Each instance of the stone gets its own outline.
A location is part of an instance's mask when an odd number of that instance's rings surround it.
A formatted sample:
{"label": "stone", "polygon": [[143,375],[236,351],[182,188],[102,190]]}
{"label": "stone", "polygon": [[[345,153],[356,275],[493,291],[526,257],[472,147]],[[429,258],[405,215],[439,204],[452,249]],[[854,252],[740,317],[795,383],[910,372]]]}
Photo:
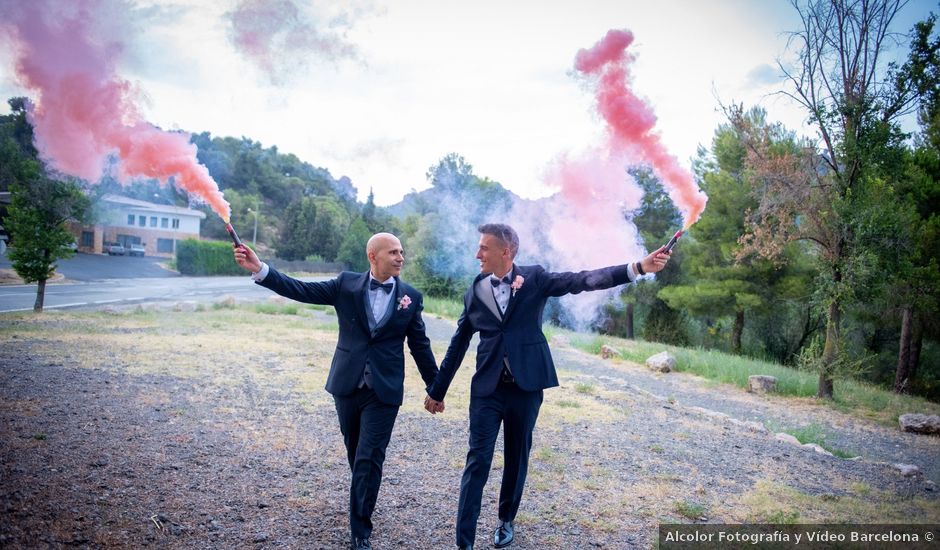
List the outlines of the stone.
{"label": "stone", "polygon": [[748,391],[752,393],[761,394],[771,393],[776,391],[777,382],[777,378],[769,375],[752,375],[748,377]]}
{"label": "stone", "polygon": [[814,443],[808,443],[801,446],[812,450],[820,454],[828,456],[834,456],[833,454],[825,449],[819,445]]}
{"label": "stone", "polygon": [[783,433],[778,433],[774,436],[776,440],[795,445],[802,446],[802,443],[795,437],[789,434]]}
{"label": "stone", "polygon": [[940,415],[908,414],[904,414],[899,417],[899,424],[902,431],[907,432],[934,435],[940,435]]}
{"label": "stone", "polygon": [[676,360],[674,356],[668,352],[665,351],[649,357],[646,361],[646,366],[651,369],[658,372],[668,373],[675,369],[676,365]]}
{"label": "stone", "polygon": [[912,477],[917,475],[921,472],[918,466],[914,465],[900,463],[896,463],[891,465],[905,477]]}

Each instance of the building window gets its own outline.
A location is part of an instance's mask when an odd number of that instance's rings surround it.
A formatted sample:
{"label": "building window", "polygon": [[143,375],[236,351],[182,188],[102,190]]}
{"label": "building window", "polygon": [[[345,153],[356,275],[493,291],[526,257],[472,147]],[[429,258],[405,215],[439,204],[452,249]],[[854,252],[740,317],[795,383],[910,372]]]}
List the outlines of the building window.
{"label": "building window", "polygon": [[146,226],[146,216],[140,215],[138,217],[138,224],[141,228]]}
{"label": "building window", "polygon": [[155,216],[151,216],[150,219],[150,227],[157,227],[157,217]]}
{"label": "building window", "polygon": [[132,226],[135,224],[135,215],[133,214],[128,214],[127,223],[127,225]]}
{"label": "building window", "polygon": [[94,246],[94,233],[89,231],[83,231],[81,235],[81,242],[80,246],[84,248],[90,248]]}
{"label": "building window", "polygon": [[164,218],[161,218],[161,228],[168,228],[168,218]]}
{"label": "building window", "polygon": [[172,228],[175,229],[179,229],[180,225],[180,221],[178,218],[174,218],[172,221]]}
{"label": "building window", "polygon": [[157,253],[174,253],[174,240],[170,239],[158,238],[157,241]]}

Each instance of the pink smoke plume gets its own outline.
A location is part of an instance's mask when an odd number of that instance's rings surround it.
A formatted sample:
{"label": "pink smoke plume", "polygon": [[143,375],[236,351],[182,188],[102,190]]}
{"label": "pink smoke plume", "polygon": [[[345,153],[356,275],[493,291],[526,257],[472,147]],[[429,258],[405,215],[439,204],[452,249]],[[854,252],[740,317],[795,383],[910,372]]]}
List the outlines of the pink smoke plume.
{"label": "pink smoke plume", "polygon": [[605,37],[589,50],[580,50],[576,56],[575,67],[580,73],[598,78],[596,97],[598,110],[606,121],[610,139],[611,156],[626,155],[648,163],[654,172],[664,184],[673,202],[683,215],[685,229],[695,222],[704,210],[707,198],[696,184],[691,173],[680,166],[677,160],[666,148],[658,134],[654,132],[656,117],[649,105],[635,95],[630,86],[629,68],[634,58],[626,51],[635,38],[629,30],[610,30]]}
{"label": "pink smoke plume", "polygon": [[67,3],[56,3],[45,0],[32,1],[3,6],[0,27],[16,51],[16,75],[19,82],[36,94],[35,101],[27,113],[34,128],[35,144],[43,159],[51,166],[62,173],[94,182],[99,180],[112,154],[119,158],[117,177],[122,183],[137,177],[155,178],[165,183],[171,176],[180,188],[203,199],[219,216],[228,221],[231,208],[205,167],[197,162],[195,146],[187,133],[163,131],[143,120],[135,104],[136,89],[117,75],[116,60],[123,50],[120,39],[106,35],[102,21],[115,16],[114,10],[127,6],[104,0],[78,0]]}
{"label": "pink smoke plume", "polygon": [[251,61],[275,84],[281,84],[299,69],[305,67],[313,57],[334,61],[344,58],[354,58],[357,50],[337,33],[328,29],[329,24],[324,25],[305,13],[291,0],[241,0],[233,11],[227,14],[231,24],[229,35],[230,40],[237,50]]}

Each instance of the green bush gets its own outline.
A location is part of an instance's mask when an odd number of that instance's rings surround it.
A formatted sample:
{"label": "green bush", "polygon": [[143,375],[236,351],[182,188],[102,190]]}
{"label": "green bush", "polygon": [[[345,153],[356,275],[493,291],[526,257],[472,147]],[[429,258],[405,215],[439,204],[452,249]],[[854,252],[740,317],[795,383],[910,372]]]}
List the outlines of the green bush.
{"label": "green bush", "polygon": [[176,255],[177,270],[184,275],[240,275],[248,273],[235,263],[233,256],[233,249],[231,243],[220,241],[201,241],[193,239],[186,239],[178,243]]}

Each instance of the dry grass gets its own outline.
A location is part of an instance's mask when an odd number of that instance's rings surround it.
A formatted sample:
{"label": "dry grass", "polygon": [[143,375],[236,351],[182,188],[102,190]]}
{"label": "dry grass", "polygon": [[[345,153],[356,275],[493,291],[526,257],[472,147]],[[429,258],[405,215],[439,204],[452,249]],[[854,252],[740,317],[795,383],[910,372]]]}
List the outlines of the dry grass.
{"label": "dry grass", "polygon": [[[526,494],[517,522],[521,530],[519,548],[571,548],[587,534],[611,548],[624,547],[630,535],[640,548],[652,545],[658,522],[693,522],[704,516],[711,522],[940,522],[938,502],[907,481],[884,481],[885,470],[838,465],[799,450],[783,449],[767,436],[734,429],[711,418],[680,413],[668,403],[612,387],[605,380],[559,365],[560,387],[546,391],[534,438]],[[122,311],[19,314],[0,317],[0,345],[28,342],[30,349],[44,364],[167,380],[139,397],[139,407],[167,409],[171,418],[183,423],[198,418],[204,431],[224,433],[241,448],[259,456],[258,471],[281,472],[288,466],[279,456],[302,456],[330,486],[332,498],[322,495],[323,487],[301,477],[291,483],[286,502],[299,514],[317,514],[342,534],[345,523],[342,499],[347,474],[330,396],[323,390],[336,341],[336,320],[321,310],[303,307],[292,313],[277,307],[260,309],[228,303],[191,312],[138,308]],[[420,483],[384,484],[378,507],[383,519],[425,530],[426,506],[434,505],[446,519],[435,519],[435,545],[452,546],[450,532],[466,450],[470,378],[475,360],[471,349],[448,392],[445,414],[431,417],[423,410],[424,384],[407,354],[405,397],[385,467],[390,480],[420,475]],[[502,444],[499,440],[483,503],[483,522],[493,520],[503,463]],[[42,406],[29,400],[0,402],[0,411],[26,418],[43,414]],[[183,405],[175,398],[179,385],[197,385],[202,391]],[[41,432],[18,444],[25,450],[49,443]],[[194,434],[180,431],[172,442],[185,448]],[[332,438],[310,439],[310,421],[323,422],[313,427]],[[441,360],[447,341],[435,341],[434,355]],[[250,502],[252,488],[240,487]]]}
{"label": "dry grass", "polygon": [[[0,269],[0,285],[19,285],[24,284],[23,279],[12,269]],[[59,273],[54,273],[51,279],[47,280],[47,283],[60,283],[66,281],[65,276]]]}
{"label": "dry grass", "polygon": [[935,501],[928,500],[913,492],[906,494],[873,491],[865,485],[853,483],[840,494],[825,492],[815,495],[778,483],[758,480],[753,489],[736,498],[732,505],[733,521],[749,523],[820,523],[905,524],[913,523],[936,524],[940,519],[940,509]]}

